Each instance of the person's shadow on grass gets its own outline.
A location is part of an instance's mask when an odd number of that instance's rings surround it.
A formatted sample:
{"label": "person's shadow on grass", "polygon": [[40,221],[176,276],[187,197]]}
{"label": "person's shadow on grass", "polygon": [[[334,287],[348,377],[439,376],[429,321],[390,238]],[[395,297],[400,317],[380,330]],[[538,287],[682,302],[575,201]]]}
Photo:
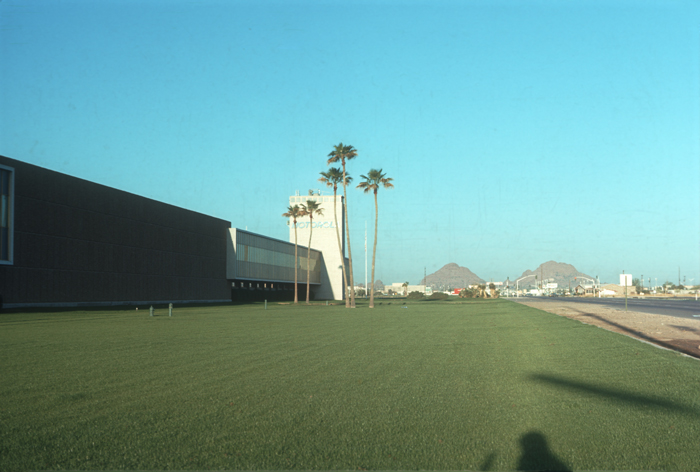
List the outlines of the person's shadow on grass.
{"label": "person's shadow on grass", "polygon": [[532,431],[523,435],[520,440],[522,452],[516,470],[562,472],[571,472],[571,469],[557,457],[553,453],[549,448],[546,438],[544,435],[536,431]]}

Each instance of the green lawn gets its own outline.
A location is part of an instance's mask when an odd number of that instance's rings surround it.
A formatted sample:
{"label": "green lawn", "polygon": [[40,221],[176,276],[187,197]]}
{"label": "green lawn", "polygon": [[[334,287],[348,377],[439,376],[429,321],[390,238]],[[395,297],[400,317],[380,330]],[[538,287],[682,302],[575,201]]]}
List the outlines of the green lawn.
{"label": "green lawn", "polygon": [[55,469],[395,469],[502,470],[546,469],[597,470],[697,470],[700,466],[700,362],[616,334],[507,301],[402,302],[383,300],[373,311],[363,306],[351,311],[339,306],[250,305],[176,308],[171,319],[162,308],[151,318],[146,310],[0,314],[0,470]]}

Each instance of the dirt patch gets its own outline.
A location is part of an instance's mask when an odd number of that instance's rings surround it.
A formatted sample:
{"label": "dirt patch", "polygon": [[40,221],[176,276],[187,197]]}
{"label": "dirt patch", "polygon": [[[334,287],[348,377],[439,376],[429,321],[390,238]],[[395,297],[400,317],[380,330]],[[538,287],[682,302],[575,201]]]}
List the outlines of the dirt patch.
{"label": "dirt patch", "polygon": [[569,318],[655,344],[700,359],[700,320],[675,317],[630,311],[624,311],[595,304],[560,301],[541,301],[534,299],[518,299],[517,302],[531,307]]}

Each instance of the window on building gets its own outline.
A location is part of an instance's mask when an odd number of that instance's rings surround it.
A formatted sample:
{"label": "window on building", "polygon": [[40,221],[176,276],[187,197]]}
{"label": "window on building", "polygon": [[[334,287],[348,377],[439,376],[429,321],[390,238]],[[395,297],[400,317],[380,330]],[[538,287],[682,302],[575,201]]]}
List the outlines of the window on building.
{"label": "window on building", "polygon": [[14,169],[0,165],[0,264],[12,264],[13,260],[13,232],[14,178]]}

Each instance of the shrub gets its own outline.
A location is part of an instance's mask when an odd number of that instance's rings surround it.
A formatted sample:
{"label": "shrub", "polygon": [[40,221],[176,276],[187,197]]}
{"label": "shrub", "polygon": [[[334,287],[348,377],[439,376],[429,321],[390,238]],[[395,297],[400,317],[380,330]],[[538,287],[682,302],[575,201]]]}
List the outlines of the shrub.
{"label": "shrub", "polygon": [[449,298],[449,297],[446,293],[442,292],[435,292],[427,299],[432,300],[445,300]]}
{"label": "shrub", "polygon": [[413,291],[408,294],[407,299],[412,300],[420,300],[424,298],[424,294],[418,291]]}

